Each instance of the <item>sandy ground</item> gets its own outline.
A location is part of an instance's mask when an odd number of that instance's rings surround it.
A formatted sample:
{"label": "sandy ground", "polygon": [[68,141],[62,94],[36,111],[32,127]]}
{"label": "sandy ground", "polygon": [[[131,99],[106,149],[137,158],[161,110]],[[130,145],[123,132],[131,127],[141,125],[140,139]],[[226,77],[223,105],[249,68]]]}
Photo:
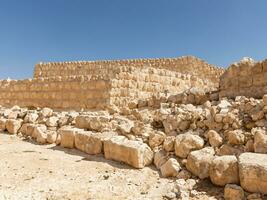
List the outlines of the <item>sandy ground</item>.
{"label": "sandy ground", "polygon": [[[73,200],[82,199],[169,199],[169,194],[173,192],[175,187],[175,180],[171,179],[160,178],[158,171],[152,167],[147,167],[141,170],[134,169],[118,162],[106,160],[102,155],[96,156],[91,156],[78,151],[74,149],[65,149],[58,146],[50,145],[38,145],[30,141],[25,141],[17,136],[0,133],[0,199],[16,200],[33,199],[44,199],[48,200],[69,199]],[[206,193],[205,188],[211,188],[208,184],[203,190],[203,195],[198,195],[193,199],[219,199],[211,196],[216,195],[217,190]]]}

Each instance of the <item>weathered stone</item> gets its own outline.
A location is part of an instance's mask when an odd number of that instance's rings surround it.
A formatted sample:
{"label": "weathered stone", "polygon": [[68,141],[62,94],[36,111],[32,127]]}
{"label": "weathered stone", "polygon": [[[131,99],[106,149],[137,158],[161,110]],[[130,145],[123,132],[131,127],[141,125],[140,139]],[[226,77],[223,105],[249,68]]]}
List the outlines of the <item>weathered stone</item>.
{"label": "weathered stone", "polygon": [[134,126],[134,122],[126,118],[122,117],[117,117],[114,119],[118,122],[118,126],[117,128],[120,133],[124,134],[128,134],[132,131],[131,130]]}
{"label": "weathered stone", "polygon": [[37,113],[29,113],[25,116],[24,121],[26,123],[35,123],[38,118],[39,117]]}
{"label": "weathered stone", "polygon": [[237,145],[244,144],[245,140],[245,137],[242,131],[243,130],[235,130],[233,131],[229,131],[228,134],[228,140],[230,144]]}
{"label": "weathered stone", "polygon": [[75,144],[75,135],[78,130],[74,128],[69,127],[66,127],[59,129],[59,133],[61,137],[61,140],[60,145],[63,147],[70,148],[74,148]]}
{"label": "weathered stone", "polygon": [[1,118],[0,121],[0,131],[5,131],[6,129],[6,122],[7,120],[3,118]]}
{"label": "weathered stone", "polygon": [[177,161],[177,160],[173,158],[169,158],[168,161],[163,164],[160,168],[161,173],[163,177],[173,177],[177,176],[179,172],[181,169],[180,165]]}
{"label": "weathered stone", "polygon": [[150,132],[149,139],[149,145],[152,149],[161,145],[163,142],[165,138],[166,137],[164,133],[160,131],[155,131],[151,133]]}
{"label": "weathered stone", "polygon": [[187,134],[181,134],[176,137],[175,144],[175,154],[180,157],[182,158],[186,158],[187,156],[191,151],[201,149],[204,145],[204,141],[200,136],[191,134],[189,133],[185,133]]}
{"label": "weathered stone", "polygon": [[167,163],[168,158],[167,154],[164,150],[160,150],[155,152],[153,161],[155,166],[156,166],[157,169],[161,169],[160,168],[166,161]]}
{"label": "weathered stone", "polygon": [[47,138],[46,139],[49,144],[51,144],[56,143],[57,137],[58,135],[56,131],[48,131],[50,130],[46,131]]}
{"label": "weathered stone", "polygon": [[90,131],[77,131],[75,135],[75,147],[80,150],[86,153],[91,154],[98,154],[103,152],[103,141],[110,139],[111,137],[115,135],[116,134],[112,132],[98,133],[94,133]]}
{"label": "weathered stone", "polygon": [[59,121],[58,117],[52,116],[53,117],[49,117],[46,121],[46,125],[49,127],[57,127],[58,125],[58,119]]}
{"label": "weathered stone", "polygon": [[53,110],[49,108],[43,108],[40,113],[42,117],[46,117],[44,118],[51,117],[53,114]]}
{"label": "weathered stone", "polygon": [[130,165],[136,168],[142,168],[147,165],[151,164],[151,163],[153,159],[153,153],[149,147],[145,144],[141,142],[137,141],[128,140],[123,136],[115,136],[110,139],[105,141],[104,142],[104,154],[106,159],[110,159],[118,161],[121,161]]}
{"label": "weathered stone", "polygon": [[175,137],[173,136],[167,136],[164,141],[163,145],[163,149],[168,152],[174,151],[174,149]]}
{"label": "weathered stone", "polygon": [[22,124],[22,120],[8,119],[6,122],[6,127],[7,131],[11,134],[17,134],[19,130],[20,129]]}
{"label": "weathered stone", "polygon": [[192,173],[202,179],[209,177],[209,168],[211,163],[214,158],[214,153],[215,155],[214,149],[211,147],[206,147],[202,149],[190,152],[187,159],[186,168]]}
{"label": "weathered stone", "polygon": [[250,192],[267,194],[267,154],[249,153],[244,153],[240,155],[239,160],[239,174],[241,186],[247,191]]}
{"label": "weathered stone", "polygon": [[213,130],[209,130],[207,134],[210,145],[214,147],[218,147],[222,145],[223,141],[223,138],[215,131]]}
{"label": "weathered stone", "polygon": [[239,183],[238,164],[237,158],[234,156],[228,155],[230,156],[225,155],[227,156],[221,156],[214,159],[211,163],[209,171],[209,175],[212,182],[213,183],[220,186],[223,186],[230,183],[234,183],[238,184]]}
{"label": "weathered stone", "polygon": [[254,134],[254,151],[257,153],[267,153],[267,135],[265,130],[259,129],[255,129],[257,130],[252,130],[252,131]]}
{"label": "weathered stone", "polygon": [[[37,139],[37,138],[40,133],[38,132],[46,132],[47,128],[46,126],[42,124],[37,124],[39,125],[27,126],[27,133],[28,131],[30,132],[32,131],[31,135],[30,135],[33,139]],[[33,127],[33,130],[32,129]]]}
{"label": "weathered stone", "polygon": [[224,193],[224,199],[227,200],[244,200],[245,198],[244,192],[242,188],[240,186],[232,184],[228,184],[225,186]]}
{"label": "weathered stone", "polygon": [[47,135],[45,131],[44,131],[39,127],[38,127],[34,130],[36,130],[36,141],[40,144],[45,144],[47,141]]}

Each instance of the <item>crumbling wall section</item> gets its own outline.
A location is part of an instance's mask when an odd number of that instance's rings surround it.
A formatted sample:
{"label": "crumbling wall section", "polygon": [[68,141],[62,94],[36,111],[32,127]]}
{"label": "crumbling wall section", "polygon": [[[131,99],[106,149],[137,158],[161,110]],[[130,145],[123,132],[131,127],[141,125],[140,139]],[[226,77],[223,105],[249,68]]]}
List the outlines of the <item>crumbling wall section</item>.
{"label": "crumbling wall section", "polygon": [[260,61],[255,63],[252,59],[246,58],[238,63],[232,64],[225,72],[220,78],[220,97],[230,97],[232,98],[238,96],[245,96],[249,97],[260,98],[267,93],[267,60]]}
{"label": "crumbling wall section", "polygon": [[211,65],[204,61],[198,58],[191,56],[185,56],[177,58],[171,58],[149,59],[134,59],[130,60],[98,61],[89,61],[67,62],[60,62],[40,63],[35,66],[34,74],[34,78],[50,77],[57,76],[84,75],[108,75],[111,79],[119,72],[121,68],[126,68],[127,71],[131,72],[134,68],[145,69],[147,68],[164,69],[184,74],[188,74],[196,76],[201,79],[209,80],[209,81],[214,83],[215,87],[219,85],[219,78],[224,70]]}

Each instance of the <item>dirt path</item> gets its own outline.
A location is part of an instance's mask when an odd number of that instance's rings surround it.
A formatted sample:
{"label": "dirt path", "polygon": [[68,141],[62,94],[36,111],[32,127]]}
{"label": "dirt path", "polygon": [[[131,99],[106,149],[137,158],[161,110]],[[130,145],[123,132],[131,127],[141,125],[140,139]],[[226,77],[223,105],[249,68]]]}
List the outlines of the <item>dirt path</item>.
{"label": "dirt path", "polygon": [[141,170],[132,169],[126,165],[104,159],[103,156],[91,156],[80,152],[74,149],[65,149],[52,145],[45,145],[43,146],[34,144],[17,137],[0,133],[0,199],[94,199],[163,199],[164,194],[168,193],[173,187],[173,180],[159,178],[159,174],[155,169],[147,167]]}

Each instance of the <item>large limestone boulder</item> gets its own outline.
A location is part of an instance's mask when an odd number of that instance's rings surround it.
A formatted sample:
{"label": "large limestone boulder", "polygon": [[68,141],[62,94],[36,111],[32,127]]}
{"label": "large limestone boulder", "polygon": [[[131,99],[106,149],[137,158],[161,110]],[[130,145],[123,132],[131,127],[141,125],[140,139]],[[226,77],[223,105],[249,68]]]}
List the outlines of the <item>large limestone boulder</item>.
{"label": "large limestone boulder", "polygon": [[209,175],[212,182],[213,183],[216,185],[223,186],[230,183],[234,183],[238,184],[239,182],[238,166],[238,162],[236,157],[232,155],[228,155],[224,156],[221,156],[214,159],[211,163],[209,171]]}
{"label": "large limestone boulder", "polygon": [[53,110],[49,108],[43,108],[40,113],[41,116],[45,118],[51,117],[53,114]]}
{"label": "large limestone boulder", "polygon": [[208,135],[208,140],[211,146],[216,147],[217,147],[221,146],[223,142],[223,138],[214,130],[210,130],[209,132],[208,130],[207,137]]}
{"label": "large limestone boulder", "polygon": [[214,158],[215,151],[214,150],[212,147],[206,147],[202,149],[190,152],[190,153],[188,156],[186,166],[187,170],[191,172],[195,175],[202,179],[209,177],[209,168],[211,163]]}
{"label": "large limestone boulder", "polygon": [[93,115],[80,115],[75,118],[75,124],[77,128],[86,129],[94,131],[102,132],[109,124],[110,118],[109,116],[99,116],[95,115],[91,114]]}
{"label": "large limestone boulder", "polygon": [[35,131],[36,133],[36,141],[40,144],[45,144],[47,141],[47,135],[45,131],[40,127],[36,127]]}
{"label": "large limestone boulder", "polygon": [[78,129],[70,127],[65,127],[60,129],[59,128],[59,132],[61,140],[60,144],[62,147],[69,148],[74,148],[75,144],[75,135],[78,131]]}
{"label": "large limestone boulder", "polygon": [[31,130],[31,128],[33,128],[32,132],[30,136],[34,139],[37,139],[38,136],[42,134],[40,133],[45,133],[47,129],[47,128],[46,126],[42,124],[37,124],[39,125],[34,125],[33,127],[29,126],[27,128],[27,132],[29,128],[29,133]]}
{"label": "large limestone boulder", "polygon": [[265,130],[261,129],[255,129],[257,130],[252,130],[253,133],[254,131],[254,151],[257,153],[267,153],[267,135]]}
{"label": "large limestone boulder", "polygon": [[180,165],[177,160],[173,158],[169,158],[168,161],[163,164],[160,168],[161,173],[163,177],[176,177],[181,169]]}
{"label": "large limestone boulder", "polygon": [[0,131],[5,131],[6,129],[6,122],[7,120],[3,118],[1,118],[0,121]]}
{"label": "large limestone boulder", "polygon": [[191,151],[201,149],[204,145],[204,141],[200,136],[191,134],[189,133],[184,133],[186,134],[181,134],[176,137],[175,144],[175,154],[180,157],[182,158],[186,158],[187,156]]}
{"label": "large limestone boulder", "polygon": [[90,131],[77,131],[75,135],[75,147],[80,150],[86,153],[91,154],[97,154],[102,153],[103,149],[103,141],[106,140],[110,139],[111,137],[115,135],[115,133],[111,132],[98,133],[94,133]]}
{"label": "large limestone boulder", "polygon": [[243,130],[236,130],[232,131],[229,131],[228,134],[228,139],[229,143],[233,145],[237,145],[244,144],[245,140],[245,136],[242,131]]}
{"label": "large limestone boulder", "polygon": [[20,129],[22,124],[22,120],[8,119],[6,122],[6,127],[7,131],[11,134],[17,134],[19,130]]}
{"label": "large limestone boulder", "polygon": [[250,192],[267,194],[267,154],[249,153],[244,153],[240,155],[239,160],[239,171],[240,183],[242,187],[243,188],[247,191]]}
{"label": "large limestone boulder", "polygon": [[49,127],[57,127],[58,126],[58,122],[59,118],[55,116],[51,116],[53,117],[49,117],[46,121],[46,125]]}
{"label": "large limestone boulder", "polygon": [[56,142],[58,135],[56,131],[52,131],[48,130],[46,132],[47,138],[46,139],[47,143],[51,144],[56,143]]}
{"label": "large limestone boulder", "polygon": [[35,123],[37,120],[39,116],[37,113],[27,113],[27,114],[24,119],[24,122],[27,123]]}
{"label": "large limestone boulder", "polygon": [[155,152],[153,161],[155,166],[156,166],[157,169],[161,169],[160,168],[163,164],[167,162],[168,158],[167,152],[163,150],[160,150]]}
{"label": "large limestone boulder", "polygon": [[153,150],[156,147],[160,146],[164,141],[165,137],[166,137],[164,133],[160,131],[156,131],[152,132],[149,136],[149,145]]}
{"label": "large limestone boulder", "polygon": [[227,200],[243,200],[245,199],[244,190],[240,186],[232,184],[227,184],[224,189],[224,199]]}
{"label": "large limestone boulder", "polygon": [[144,142],[129,140],[123,136],[114,136],[108,140],[104,141],[104,154],[106,159],[110,159],[123,162],[128,164],[136,168],[142,168],[147,165],[151,164],[153,159],[153,153],[152,151],[147,144],[142,143]]}

